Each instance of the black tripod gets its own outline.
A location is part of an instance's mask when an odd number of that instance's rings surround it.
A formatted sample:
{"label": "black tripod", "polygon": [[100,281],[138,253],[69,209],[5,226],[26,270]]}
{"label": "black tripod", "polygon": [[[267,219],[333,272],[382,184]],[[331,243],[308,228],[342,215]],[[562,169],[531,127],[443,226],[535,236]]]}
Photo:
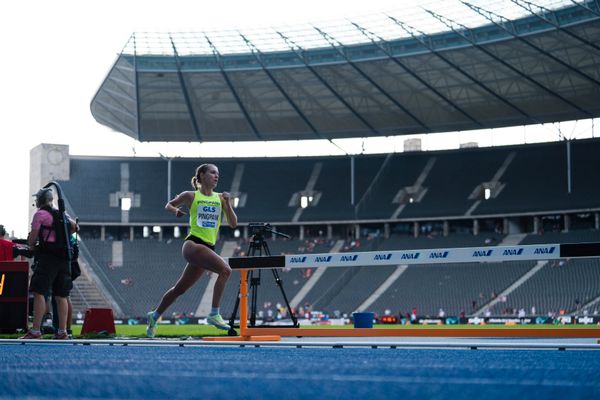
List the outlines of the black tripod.
{"label": "black tripod", "polygon": [[[247,256],[260,256],[264,255],[268,256],[272,255],[264,238],[264,234],[268,232],[289,239],[290,236],[274,230],[270,224],[258,223],[250,223],[249,228],[253,229],[253,235],[248,248]],[[258,269],[255,276],[255,270],[250,270],[248,278],[251,299],[249,327],[260,327],[265,325],[256,326],[257,302],[258,286],[260,285],[261,273],[261,269]],[[291,317],[293,324],[286,327],[299,327],[297,319],[293,313],[280,279],[277,269],[273,268],[271,270],[278,286],[283,296],[288,312]],[[234,328],[235,319],[238,311],[240,299],[240,291],[238,288],[238,294],[234,308],[229,321],[230,329],[227,334],[230,336],[238,336]]]}

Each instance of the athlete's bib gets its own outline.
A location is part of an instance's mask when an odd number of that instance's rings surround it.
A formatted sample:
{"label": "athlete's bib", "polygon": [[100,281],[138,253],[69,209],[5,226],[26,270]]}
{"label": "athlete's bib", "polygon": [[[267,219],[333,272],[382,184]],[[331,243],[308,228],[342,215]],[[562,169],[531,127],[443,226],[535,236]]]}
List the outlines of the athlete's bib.
{"label": "athlete's bib", "polygon": [[201,201],[197,209],[197,225],[202,228],[206,228],[217,229],[219,225],[220,216],[221,212],[221,207],[212,205],[202,205]]}

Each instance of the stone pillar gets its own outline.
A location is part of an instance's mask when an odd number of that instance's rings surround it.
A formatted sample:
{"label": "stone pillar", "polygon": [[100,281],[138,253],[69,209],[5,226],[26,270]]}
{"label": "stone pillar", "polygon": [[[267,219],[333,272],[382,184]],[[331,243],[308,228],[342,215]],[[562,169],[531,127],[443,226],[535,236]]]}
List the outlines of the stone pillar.
{"label": "stone pillar", "polygon": [[540,221],[541,221],[539,216],[534,216],[533,219],[533,233],[536,234],[540,233]]}
{"label": "stone pillar", "polygon": [[103,241],[105,240],[106,229],[105,226],[101,226],[100,238],[102,242]]}
{"label": "stone pillar", "polygon": [[479,234],[480,227],[478,219],[474,219],[473,222],[473,235],[475,235],[475,236]]}
{"label": "stone pillar", "polygon": [[596,212],[597,213],[594,213],[595,224],[595,229],[600,229],[600,213]]}
{"label": "stone pillar", "polygon": [[355,239],[360,239],[360,226],[359,224],[355,224],[354,226],[355,232]]}
{"label": "stone pillar", "polygon": [[305,230],[303,225],[300,225],[299,228],[299,240],[304,240],[304,236]]}
{"label": "stone pillar", "polygon": [[506,235],[509,234],[509,219],[507,218],[503,218],[503,231],[502,233]]}
{"label": "stone pillar", "polygon": [[415,238],[419,237],[419,223],[418,221],[414,221],[413,226],[413,235]]}
{"label": "stone pillar", "polygon": [[246,241],[248,238],[248,227],[246,224],[243,228],[243,237]]}
{"label": "stone pillar", "polygon": [[446,237],[449,235],[449,223],[446,219],[444,222],[443,220],[443,236]]}
{"label": "stone pillar", "polygon": [[158,240],[161,241],[163,240],[163,227],[160,227],[160,231],[158,233]]}
{"label": "stone pillar", "polygon": [[332,239],[333,235],[333,228],[331,224],[328,224],[327,227],[327,239],[330,240]]}
{"label": "stone pillar", "polygon": [[571,216],[567,214],[564,214],[563,217],[564,224],[563,228],[563,232],[565,232],[565,233],[570,231],[571,223]]}
{"label": "stone pillar", "polygon": [[389,223],[385,223],[384,226],[384,239],[389,239],[390,235],[390,225]]}
{"label": "stone pillar", "polygon": [[[36,209],[31,195],[35,193],[42,187],[51,181],[57,180],[66,181],[70,180],[70,168],[69,145],[64,145],[42,143],[30,150],[29,159],[29,190],[23,204],[29,204],[29,220],[30,222]],[[55,188],[52,186],[55,196],[55,205],[57,198]],[[21,203],[22,199],[15,199],[17,203]],[[4,165],[5,169],[8,166]]]}
{"label": "stone pillar", "polygon": [[131,226],[129,228],[129,239],[130,241],[134,241],[134,228],[135,227]]}

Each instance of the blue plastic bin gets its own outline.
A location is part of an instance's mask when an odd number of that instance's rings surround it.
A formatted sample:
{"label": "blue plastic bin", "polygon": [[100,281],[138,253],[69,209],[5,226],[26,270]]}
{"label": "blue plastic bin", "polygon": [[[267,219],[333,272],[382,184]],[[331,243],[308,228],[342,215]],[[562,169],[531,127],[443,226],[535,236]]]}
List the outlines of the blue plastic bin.
{"label": "blue plastic bin", "polygon": [[373,312],[355,312],[357,313],[353,313],[354,324],[354,328],[372,328],[373,326],[374,314]]}

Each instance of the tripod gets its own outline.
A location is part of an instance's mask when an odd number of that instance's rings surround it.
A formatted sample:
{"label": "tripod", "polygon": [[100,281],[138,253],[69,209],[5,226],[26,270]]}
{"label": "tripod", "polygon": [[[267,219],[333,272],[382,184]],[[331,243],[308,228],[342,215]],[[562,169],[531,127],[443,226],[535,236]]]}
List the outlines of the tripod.
{"label": "tripod", "polygon": [[[256,223],[252,223],[248,226],[254,230],[252,238],[248,248],[247,256],[264,255],[269,256],[272,255],[264,238],[265,233],[269,232],[289,239],[290,236],[274,230],[270,224]],[[260,285],[261,273],[261,269],[256,270],[258,271],[250,270],[248,279],[251,299],[249,327],[260,327],[265,325],[256,326],[257,302],[258,286]],[[285,292],[277,269],[271,268],[272,273],[279,288],[282,294],[289,314],[292,320],[293,324],[287,327],[299,327],[296,316],[292,312],[287,296]],[[238,295],[236,299],[235,305],[229,321],[230,329],[227,334],[230,336],[238,336],[234,328],[235,319],[238,311],[240,300],[240,291],[238,288]]]}

